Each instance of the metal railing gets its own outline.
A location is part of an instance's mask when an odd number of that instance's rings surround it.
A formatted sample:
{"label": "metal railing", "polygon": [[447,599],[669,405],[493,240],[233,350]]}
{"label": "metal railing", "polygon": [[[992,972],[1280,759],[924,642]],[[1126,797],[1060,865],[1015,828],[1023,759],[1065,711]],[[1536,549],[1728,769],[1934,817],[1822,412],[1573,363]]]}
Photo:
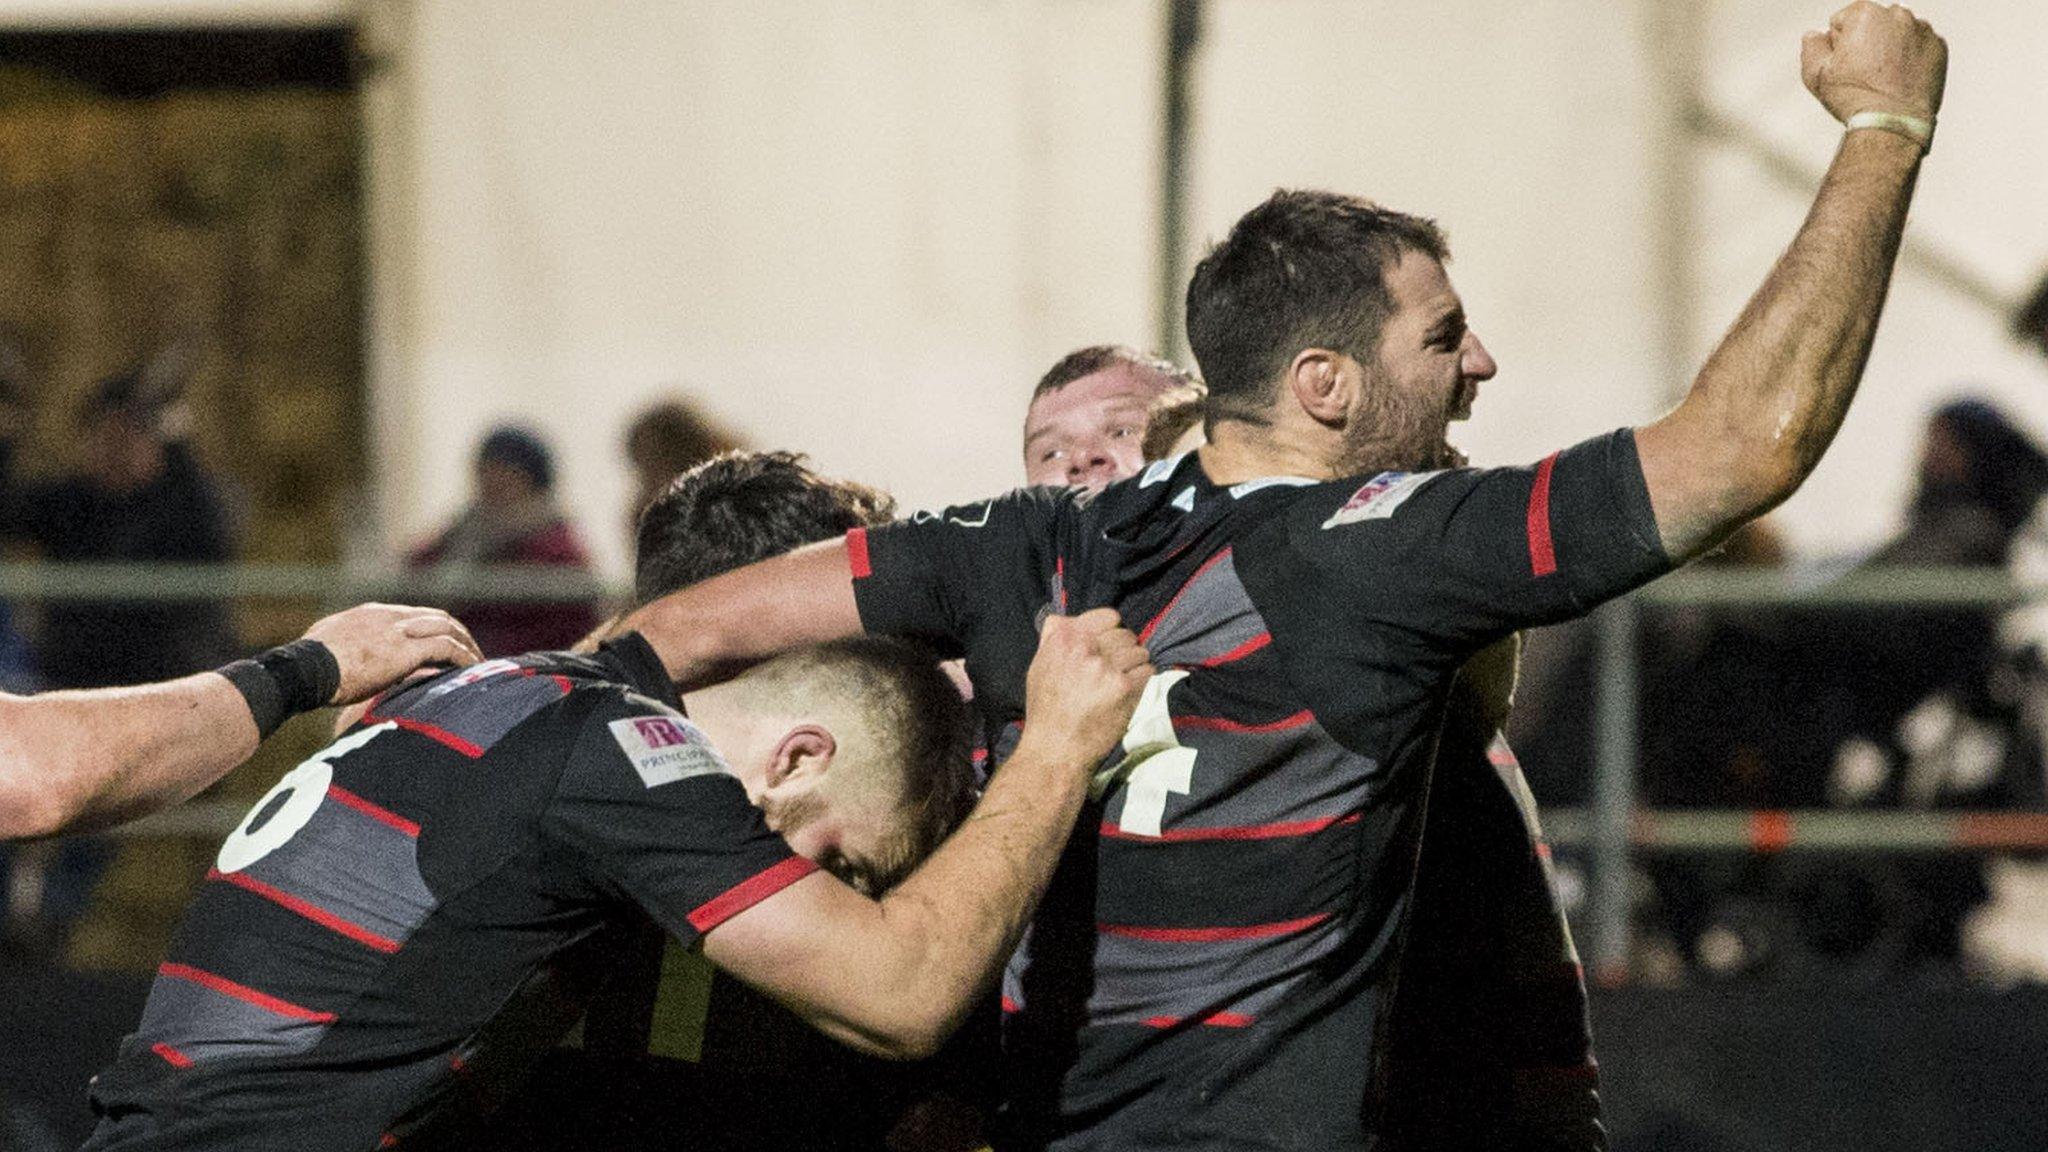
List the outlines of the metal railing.
{"label": "metal railing", "polygon": [[339,606],[371,601],[412,603],[483,602],[578,602],[596,599],[622,604],[631,592],[625,585],[605,582],[587,573],[546,566],[481,566],[449,565],[409,572],[305,565],[89,564],[0,563],[0,600],[34,602],[89,601],[303,600]]}
{"label": "metal railing", "polygon": [[[1823,582],[1768,572],[1693,568],[1598,609],[1594,698],[1594,775],[1588,808],[1547,810],[1543,818],[1552,843],[1586,849],[1591,873],[1585,915],[1593,971],[1610,975],[1624,969],[1630,946],[1630,875],[1635,854],[1648,851],[1976,851],[2048,849],[2048,813],[1641,811],[1635,802],[1640,757],[1638,711],[1640,623],[1645,607],[2001,607],[2048,597],[2048,587],[2024,587],[1996,570],[1907,569],[1864,571]],[[61,565],[0,563],[0,601],[30,601],[262,599],[311,602],[329,608],[370,600],[426,603],[601,600],[624,604],[628,588],[557,568],[446,568],[399,572],[299,565]],[[242,814],[238,804],[200,800],[119,829],[118,835],[176,837],[224,834]]]}
{"label": "metal railing", "polygon": [[1586,847],[1590,872],[1586,910],[1591,971],[1606,980],[1625,972],[1631,945],[1630,877],[1634,855],[1643,850],[1729,851],[1842,850],[1877,852],[2022,850],[2042,847],[2048,839],[2048,817],[2025,813],[1894,812],[1639,811],[1634,798],[1640,759],[1638,712],[1639,632],[1644,607],[1867,608],[1876,607],[2003,608],[2048,597],[2048,587],[2020,585],[1999,569],[1865,569],[1822,582],[1765,570],[1695,568],[1673,575],[1599,609],[1593,616],[1597,630],[1594,696],[1594,776],[1589,809],[1546,812],[1546,831],[1556,843]]}

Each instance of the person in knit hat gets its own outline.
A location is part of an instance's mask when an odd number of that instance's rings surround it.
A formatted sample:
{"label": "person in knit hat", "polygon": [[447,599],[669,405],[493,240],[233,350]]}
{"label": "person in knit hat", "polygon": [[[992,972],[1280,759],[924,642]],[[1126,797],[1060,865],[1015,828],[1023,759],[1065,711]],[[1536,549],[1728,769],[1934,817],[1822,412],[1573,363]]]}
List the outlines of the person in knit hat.
{"label": "person in knit hat", "polygon": [[[588,573],[591,562],[580,536],[560,508],[554,493],[555,471],[552,452],[536,433],[523,427],[508,425],[491,430],[479,445],[474,462],[474,495],[471,503],[440,535],[408,556],[409,567],[419,568],[450,566],[556,566]],[[468,624],[486,657],[569,647],[599,623],[599,607],[594,596],[590,601],[477,603],[449,607]]]}

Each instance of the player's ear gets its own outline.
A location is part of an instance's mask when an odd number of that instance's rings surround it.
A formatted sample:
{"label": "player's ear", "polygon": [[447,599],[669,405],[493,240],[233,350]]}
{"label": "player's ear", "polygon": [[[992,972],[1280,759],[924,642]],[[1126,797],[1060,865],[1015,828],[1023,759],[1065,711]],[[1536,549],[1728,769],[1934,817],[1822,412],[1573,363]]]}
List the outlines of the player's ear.
{"label": "player's ear", "polygon": [[1352,391],[1356,386],[1354,361],[1340,352],[1329,349],[1312,347],[1299,351],[1289,364],[1284,383],[1287,391],[1304,412],[1319,423],[1330,426],[1341,426],[1348,416]]}
{"label": "player's ear", "polygon": [[771,788],[781,786],[816,786],[821,783],[837,751],[836,739],[830,731],[815,723],[805,723],[792,728],[784,734],[774,747],[768,767],[767,783]]}

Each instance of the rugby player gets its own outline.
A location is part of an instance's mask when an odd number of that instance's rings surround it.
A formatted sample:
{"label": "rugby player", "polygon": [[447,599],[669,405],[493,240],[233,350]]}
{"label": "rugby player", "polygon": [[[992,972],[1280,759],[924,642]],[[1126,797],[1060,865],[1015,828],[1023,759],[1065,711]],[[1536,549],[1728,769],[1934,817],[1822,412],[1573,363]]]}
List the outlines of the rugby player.
{"label": "rugby player", "polygon": [[632,616],[684,684],[722,664],[858,631],[926,638],[967,659],[998,763],[1018,743],[1024,668],[1036,619],[1109,603],[1134,624],[1163,668],[1138,709],[1116,765],[1006,972],[1004,1148],[1370,1148],[1378,1141],[1379,1090],[1356,1041],[1379,1026],[1411,884],[1422,793],[1454,672],[1475,652],[1521,628],[1571,618],[1700,554],[1798,489],[1838,430],[1863,370],[1946,73],[1946,45],[1907,9],[1856,2],[1801,45],[1804,81],[1846,131],[1805,224],[1674,410],[1639,429],[1621,428],[1518,469],[1445,468],[1443,427],[1494,369],[1444,271],[1444,237],[1431,222],[1333,193],[1281,192],[1247,214],[1194,272],[1185,325],[1210,393],[1205,448],[1089,496],[1038,487],[860,532],[688,588]]}
{"label": "rugby player", "polygon": [[1123,345],[1095,345],[1072,352],[1053,365],[1038,382],[1028,406],[1024,430],[1024,458],[1027,485],[1100,485],[1135,472],[1143,462],[1143,439],[1152,407],[1176,397],[1199,393],[1200,386],[1189,372],[1170,362]]}
{"label": "rugby player", "polygon": [[[1516,677],[1519,637],[1510,637],[1479,655],[1462,670],[1448,706],[1430,785],[1410,919],[1386,1040],[1386,1139],[1394,1148],[1589,1151],[1605,1147],[1587,1001],[1577,953],[1554,883],[1534,801],[1503,731]],[[1152,401],[1142,432],[1145,464],[1200,448],[1206,388],[1189,380]],[[1119,460],[1108,482],[1137,474]],[[1436,450],[1446,459],[1462,459],[1447,443]],[[1452,412],[1452,421],[1471,416],[1467,408]]]}
{"label": "rugby player", "polygon": [[[703,958],[650,923],[623,935],[611,952],[612,977],[593,999],[573,1047],[561,1047],[545,1056],[527,1087],[494,1116],[483,1139],[500,1150],[669,1148],[679,1127],[693,1130],[692,1148],[797,1151],[879,1145],[903,1097],[923,1076],[921,1067],[872,1061],[829,1041],[773,1001],[712,970]],[[636,590],[641,601],[811,542],[838,537],[851,528],[884,524],[894,516],[894,500],[878,489],[813,473],[791,452],[733,451],[677,475],[644,506],[636,524]]]}
{"label": "rugby player", "polygon": [[91,1092],[101,1122],[87,1147],[377,1148],[460,1143],[467,1118],[513,1091],[610,969],[612,930],[643,914],[840,1041],[898,1059],[928,1054],[950,1033],[1012,947],[1072,825],[1093,768],[1118,737],[1151,670],[1133,636],[1107,611],[1047,621],[1028,676],[1032,731],[958,831],[912,874],[971,799],[957,693],[924,649],[894,641],[854,640],[793,653],[679,699],[651,648],[629,633],[590,656],[545,653],[475,665],[386,694],[341,738],[285,776],[226,840],[154,983],[141,1023]]}
{"label": "rugby player", "polygon": [[0,692],[0,839],[34,838],[111,826],[181,802],[240,765],[285,718],[317,707],[361,701],[431,663],[465,667],[481,658],[474,642],[459,621],[435,609],[367,604],[316,621],[299,640],[218,670],[149,685],[20,696]]}

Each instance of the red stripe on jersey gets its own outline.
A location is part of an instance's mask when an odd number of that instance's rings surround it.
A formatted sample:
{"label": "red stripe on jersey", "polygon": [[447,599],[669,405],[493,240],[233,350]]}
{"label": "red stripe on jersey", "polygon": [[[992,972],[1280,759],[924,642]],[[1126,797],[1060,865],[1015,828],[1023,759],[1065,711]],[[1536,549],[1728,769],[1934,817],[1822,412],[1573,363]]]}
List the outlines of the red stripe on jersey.
{"label": "red stripe on jersey", "polygon": [[863,579],[873,575],[869,551],[867,532],[866,528],[852,528],[845,534],[845,546],[852,578]]}
{"label": "red stripe on jersey", "polygon": [[1794,837],[1793,818],[1787,813],[1780,811],[1758,811],[1751,814],[1749,833],[1752,848],[1759,853],[1773,853],[1781,851],[1790,845]]}
{"label": "red stripe on jersey", "polygon": [[1232,841],[1257,840],[1305,836],[1336,826],[1359,824],[1362,815],[1354,813],[1346,816],[1248,826],[1191,827],[1164,829],[1157,835],[1127,833],[1118,825],[1106,822],[1100,828],[1101,837],[1140,842]]}
{"label": "red stripe on jersey", "polygon": [[1149,642],[1150,638],[1157,627],[1172,610],[1186,593],[1202,576],[1231,555],[1232,549],[1226,547],[1206,561],[1194,572],[1169,601],[1143,628],[1138,637],[1141,644]]}
{"label": "red stripe on jersey", "polygon": [[1001,996],[1001,1011],[1005,1013],[1012,1014],[1019,1013],[1021,1009],[1017,1002],[1007,995]]}
{"label": "red stripe on jersey", "polygon": [[574,684],[569,677],[559,674],[552,674],[550,678],[554,681],[565,695],[573,691]]}
{"label": "red stripe on jersey", "polygon": [[206,879],[227,882],[277,904],[319,925],[380,952],[395,953],[402,947],[398,942],[384,937],[302,899],[240,872],[224,873],[210,869]]}
{"label": "red stripe on jersey", "polygon": [[1055,588],[1057,603],[1057,610],[1062,614],[1066,613],[1068,605],[1068,599],[1065,578],[1065,568],[1064,557],[1056,557]]}
{"label": "red stripe on jersey", "polygon": [[1527,514],[1527,531],[1530,557],[1533,575],[1539,577],[1553,574],[1557,568],[1549,512],[1549,499],[1552,473],[1557,457],[1555,453],[1539,462],[1530,496]]}
{"label": "red stripe on jersey", "polygon": [[1098,924],[1098,930],[1111,935],[1162,942],[1195,943],[1265,938],[1290,934],[1316,926],[1328,920],[1332,914],[1326,912],[1283,922],[1256,925],[1213,927],[1152,927],[1104,924]]}
{"label": "red stripe on jersey", "polygon": [[319,1023],[333,1023],[337,1018],[334,1013],[315,1011],[275,997],[209,972],[178,963],[166,962],[158,968],[158,975],[187,981],[282,1016]]}
{"label": "red stripe on jersey", "polygon": [[742,882],[690,912],[686,919],[700,933],[705,933],[731,917],[773,895],[819,869],[815,862],[803,857],[790,857]]}
{"label": "red stripe on jersey", "polygon": [[189,1068],[194,1062],[189,1056],[166,1043],[159,1042],[152,1045],[150,1051],[175,1068]]}
{"label": "red stripe on jersey", "polygon": [[1534,846],[1534,853],[1540,859],[1547,862],[1553,860],[1553,848],[1548,842],[1537,841]]}
{"label": "red stripe on jersey", "polygon": [[422,826],[337,785],[330,785],[327,794],[330,798],[371,818],[389,826],[412,838],[418,838]]}
{"label": "red stripe on jersey", "polygon": [[[1248,1027],[1255,1022],[1255,1018],[1247,1014],[1227,1012],[1219,1012],[1197,1019],[1195,1023],[1207,1026],[1238,1028]],[[1174,1027],[1179,1025],[1187,1018],[1170,1016],[1156,1016],[1146,1018],[1141,1022],[1147,1027],[1161,1029]]]}
{"label": "red stripe on jersey", "polygon": [[1245,723],[1222,717],[1188,716],[1176,716],[1172,718],[1175,729],[1209,730],[1242,733],[1269,733],[1288,730],[1304,726],[1313,721],[1313,712],[1305,709],[1295,714],[1278,720],[1260,724]]}
{"label": "red stripe on jersey", "polygon": [[393,722],[400,728],[423,735],[472,759],[481,757],[485,751],[482,747],[438,726],[409,717],[365,717],[371,723]]}
{"label": "red stripe on jersey", "polygon": [[1199,662],[1197,667],[1212,668],[1244,658],[1262,649],[1270,644],[1272,638],[1270,632],[1263,632],[1228,651]]}

